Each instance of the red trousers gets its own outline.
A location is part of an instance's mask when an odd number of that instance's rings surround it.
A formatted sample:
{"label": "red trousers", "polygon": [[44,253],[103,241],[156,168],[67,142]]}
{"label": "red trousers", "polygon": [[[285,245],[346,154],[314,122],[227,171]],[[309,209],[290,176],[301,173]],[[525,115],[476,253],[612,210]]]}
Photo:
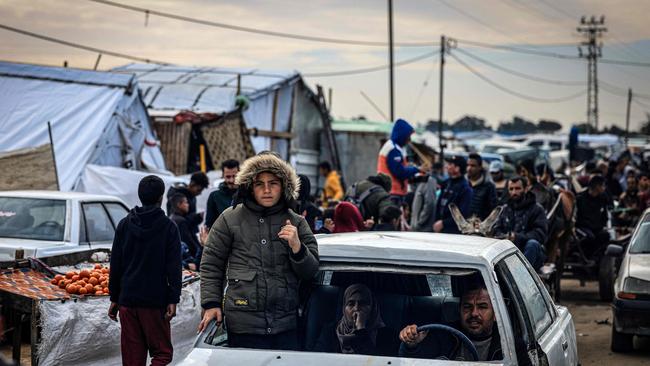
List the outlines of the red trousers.
{"label": "red trousers", "polygon": [[151,366],[162,366],[171,363],[173,355],[173,349],[171,340],[170,323],[164,319],[165,309],[155,308],[143,308],[119,306],[119,317],[121,325],[121,346],[122,364],[125,366],[146,366],[147,351],[151,357]]}

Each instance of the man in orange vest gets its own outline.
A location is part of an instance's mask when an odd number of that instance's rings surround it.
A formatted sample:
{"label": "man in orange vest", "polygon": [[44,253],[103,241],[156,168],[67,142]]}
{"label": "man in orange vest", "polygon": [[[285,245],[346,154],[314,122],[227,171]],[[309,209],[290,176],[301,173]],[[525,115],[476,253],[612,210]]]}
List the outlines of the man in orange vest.
{"label": "man in orange vest", "polygon": [[379,152],[377,169],[378,173],[383,173],[390,176],[392,180],[392,184],[390,193],[393,200],[397,203],[401,203],[408,190],[408,179],[420,172],[419,168],[415,166],[409,166],[406,157],[406,153],[404,148],[409,142],[414,129],[408,122],[402,119],[398,119],[394,124],[390,139],[384,144]]}

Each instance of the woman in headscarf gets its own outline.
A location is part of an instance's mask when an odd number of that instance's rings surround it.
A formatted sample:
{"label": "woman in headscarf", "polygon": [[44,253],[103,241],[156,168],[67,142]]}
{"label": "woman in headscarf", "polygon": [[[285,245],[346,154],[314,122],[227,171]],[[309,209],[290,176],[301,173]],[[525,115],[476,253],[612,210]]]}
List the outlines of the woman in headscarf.
{"label": "woman in headscarf", "polygon": [[341,202],[335,207],[334,218],[334,233],[358,232],[370,229],[374,224],[374,220],[371,219],[364,221],[359,209],[353,204],[349,202]]}
{"label": "woman in headscarf", "polygon": [[316,344],[315,351],[322,352],[331,352],[351,354],[360,354],[384,356],[393,356],[397,354],[399,344],[397,332],[386,327],[381,317],[378,304],[370,289],[362,284],[354,284],[345,289],[342,316],[336,324],[331,323],[325,326]]}

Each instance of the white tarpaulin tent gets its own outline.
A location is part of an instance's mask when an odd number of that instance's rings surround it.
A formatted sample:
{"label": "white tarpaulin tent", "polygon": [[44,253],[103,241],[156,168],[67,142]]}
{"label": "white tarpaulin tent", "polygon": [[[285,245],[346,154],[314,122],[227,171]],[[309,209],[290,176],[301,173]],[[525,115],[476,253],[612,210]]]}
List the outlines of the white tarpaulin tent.
{"label": "white tarpaulin tent", "polygon": [[135,78],[131,75],[64,68],[0,62],[0,142],[0,153],[41,146],[50,142],[47,122],[51,123],[53,144],[59,178],[60,191],[74,190],[86,164],[94,164],[108,166],[129,166],[134,169],[161,171],[165,169],[165,163],[149,123],[147,112],[140,97]]}
{"label": "white tarpaulin tent", "polygon": [[[300,74],[296,71],[265,70],[233,68],[170,66],[154,64],[129,64],[111,70],[115,72],[135,74],[147,108],[152,117],[171,117],[181,111],[222,114],[231,112],[237,109],[236,103],[238,87],[241,95],[248,99],[249,104],[243,111],[243,118],[247,128],[254,128],[260,131],[283,132],[296,132],[296,139],[292,140],[292,148],[319,150],[319,135],[322,124],[313,92],[303,83]],[[250,137],[256,153],[265,150],[274,150],[288,160],[289,143],[288,139],[278,138],[274,139],[266,133]]]}

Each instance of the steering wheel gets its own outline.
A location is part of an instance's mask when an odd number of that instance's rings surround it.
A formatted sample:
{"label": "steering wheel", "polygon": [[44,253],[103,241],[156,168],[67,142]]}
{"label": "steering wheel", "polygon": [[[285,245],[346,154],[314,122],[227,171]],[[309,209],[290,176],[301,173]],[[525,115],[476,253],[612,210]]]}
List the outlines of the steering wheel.
{"label": "steering wheel", "polygon": [[[452,327],[446,325],[440,324],[428,324],[417,327],[418,332],[435,330],[439,330],[447,332],[459,338],[461,341],[468,349],[473,358],[472,362],[473,361],[478,361],[479,357],[476,348],[470,339],[464,334],[458,330]],[[406,343],[402,342],[399,350],[399,354],[406,354],[405,347],[406,349]]]}
{"label": "steering wheel", "polygon": [[48,221],[44,221],[37,225],[35,228],[39,228],[43,227],[43,228],[47,227],[59,229],[61,226],[58,222],[50,220]]}

